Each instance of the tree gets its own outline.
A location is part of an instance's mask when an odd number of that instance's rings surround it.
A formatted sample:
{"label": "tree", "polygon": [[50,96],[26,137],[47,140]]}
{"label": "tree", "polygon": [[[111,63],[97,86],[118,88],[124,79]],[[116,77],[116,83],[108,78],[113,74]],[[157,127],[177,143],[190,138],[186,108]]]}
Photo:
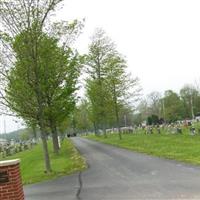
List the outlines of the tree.
{"label": "tree", "polygon": [[185,109],[185,118],[190,118],[194,119],[195,115],[199,112],[200,100],[199,92],[193,87],[195,86],[189,85],[185,85],[180,91],[180,95],[184,105]]}
{"label": "tree", "polygon": [[22,141],[26,141],[30,139],[31,138],[31,134],[29,129],[26,129],[22,130],[20,134],[20,138]]}
{"label": "tree", "polygon": [[82,99],[82,100],[79,105],[78,104],[76,111],[75,109],[74,115],[76,123],[76,127],[79,132],[87,132],[92,130],[92,123],[90,119],[89,103],[88,102],[86,99]]}
{"label": "tree", "polygon": [[[5,86],[9,82],[5,92],[1,92],[1,104],[8,106],[26,121],[37,125],[40,129],[44,152],[45,164],[46,171],[50,172],[51,168],[46,139],[47,131],[47,113],[49,113],[47,107],[47,99],[45,94],[47,83],[48,82],[50,88],[52,85],[50,79],[45,80],[47,73],[45,69],[44,58],[45,52],[42,47],[45,39],[43,30],[47,31],[51,24],[46,23],[48,17],[56,7],[62,0],[38,0],[28,1],[24,0],[8,1],[4,0],[0,2],[0,15],[2,26],[5,32],[1,32],[1,46],[7,50],[5,54],[1,54],[1,86]],[[64,22],[55,25],[53,31],[49,28],[49,35],[55,35],[59,28],[60,30],[59,34],[64,35],[69,32],[73,33],[77,31],[76,27],[80,25],[76,22],[68,25]],[[65,41],[62,37],[62,42],[58,42],[61,47],[62,45],[62,53],[61,49],[57,48],[61,53],[60,55],[65,53],[69,50],[67,39],[70,37],[65,37]],[[68,94],[69,90],[64,92]],[[61,76],[55,77],[59,79]],[[13,88],[19,89],[15,91]],[[62,85],[62,82],[57,81]],[[6,91],[7,96],[4,96]],[[15,68],[9,69],[14,66]]]}
{"label": "tree", "polygon": [[[51,168],[46,139],[44,117],[43,97],[41,93],[40,78],[38,74],[39,59],[38,48],[42,31],[42,30],[46,24],[46,21],[49,15],[56,7],[62,0],[35,0],[31,1],[25,0],[18,0],[12,1],[2,0],[0,3],[0,15],[1,27],[3,27],[3,33],[1,30],[1,46],[3,50],[1,52],[1,88],[1,104],[6,105],[10,105],[5,97],[4,86],[8,80],[8,71],[10,76],[15,77],[16,73],[22,75],[21,78],[28,77],[24,74],[24,70],[21,72],[13,70],[12,72],[9,72],[11,66],[15,65],[15,61],[23,60],[24,64],[29,63],[33,70],[27,73],[28,76],[34,77],[34,90],[35,96],[34,101],[29,101],[32,103],[37,104],[38,108],[37,117],[38,124],[40,128],[43,145],[46,172],[50,172]],[[17,59],[13,47],[13,43],[16,43],[17,36],[19,37],[20,33],[22,37],[17,39],[22,39],[25,44],[23,50],[26,48],[27,51],[25,55],[27,55],[27,59],[25,59],[24,55],[18,52]],[[30,100],[33,94],[33,90],[28,90],[33,82],[29,82],[29,86],[24,84],[22,80],[17,87],[21,89],[22,85],[25,90],[21,94],[18,92],[21,97],[21,100]],[[32,109],[32,104],[27,107],[35,114],[37,113]],[[24,112],[21,112],[22,116],[26,119],[28,118]],[[23,33],[27,33],[24,36]],[[29,94],[27,96],[26,92]],[[24,97],[29,97],[28,99]],[[18,109],[18,114],[20,111]]]}
{"label": "tree", "polygon": [[144,97],[139,103],[139,104],[136,109],[139,113],[140,114],[136,114],[136,117],[139,116],[140,120],[139,122],[136,122],[140,124],[147,119],[147,118],[151,113],[150,114],[149,109],[147,101]]}
{"label": "tree", "polygon": [[150,125],[156,125],[160,123],[160,121],[158,116],[153,114],[154,115],[148,116],[147,120],[147,124]]}
{"label": "tree", "polygon": [[[49,48],[49,53],[47,53],[48,57],[47,58],[45,74],[46,74],[44,86],[45,84],[46,86],[44,90],[47,108],[45,115],[47,115],[47,121],[49,122],[49,126],[51,130],[53,139],[54,147],[54,151],[57,155],[59,150],[58,141],[58,137],[57,128],[69,115],[74,110],[75,104],[76,99],[75,92],[78,88],[77,87],[77,81],[79,76],[80,68],[80,64],[81,58],[78,54],[73,52],[69,47],[67,51],[64,51],[55,45],[55,49]],[[50,55],[51,59],[47,59]]]}
{"label": "tree", "polygon": [[106,90],[106,88],[104,80],[87,80],[86,89],[87,87],[87,95],[89,99],[89,102],[91,106],[90,109],[91,113],[90,117],[92,117],[92,120],[96,130],[98,129],[102,129],[105,137],[106,137],[106,132],[105,130],[109,120],[109,115],[112,115],[109,109],[110,99],[109,94]]}
{"label": "tree", "polygon": [[161,94],[159,92],[155,91],[147,95],[147,99],[149,106],[148,104],[149,109],[149,113],[152,115],[156,115],[160,117],[161,117],[161,109],[162,105],[161,98]]}
{"label": "tree", "polygon": [[176,93],[171,90],[169,90],[165,91],[165,92],[163,100],[164,102],[165,116],[165,120],[167,120],[169,122],[173,122],[179,120],[183,118],[184,111],[184,107],[182,102],[180,98],[177,93]]}
{"label": "tree", "polygon": [[126,104],[130,104],[130,99],[133,100],[137,100],[140,91],[139,82],[138,78],[132,79],[130,75],[126,73],[126,69],[127,67],[126,62],[122,57],[120,54],[115,51],[113,51],[113,53],[109,55],[107,60],[106,67],[106,85],[108,88],[109,93],[111,94],[112,100],[113,110],[115,114],[115,116],[116,124],[118,128],[119,138],[122,139],[121,135],[120,126],[120,117],[119,115],[120,111],[120,107]]}
{"label": "tree", "polygon": [[[134,113],[135,109],[133,108],[131,104],[130,105],[126,104],[122,104],[124,105],[120,105],[120,110],[119,114],[120,118],[120,127],[122,126],[126,127],[128,126],[132,126],[134,123]],[[114,124],[116,127],[115,123],[116,125],[115,119],[114,123],[115,122]]]}
{"label": "tree", "polygon": [[110,98],[105,86],[105,71],[107,59],[110,53],[113,52],[113,46],[114,44],[105,36],[105,32],[101,29],[97,29],[95,32],[94,36],[92,37],[92,41],[89,47],[89,52],[87,57],[87,61],[88,69],[87,71],[89,75],[86,86],[87,90],[87,95],[90,101],[92,109],[94,125],[95,126],[100,128],[103,129],[104,134],[106,137],[106,133],[105,131],[108,118],[108,117],[111,113],[108,114],[108,107]]}
{"label": "tree", "polygon": [[[54,152],[58,154],[59,147],[58,143],[57,126],[72,112],[75,102],[75,98],[74,93],[76,89],[76,84],[79,73],[79,59],[69,48],[66,52],[61,48],[57,46],[57,40],[43,34],[40,39],[39,47],[38,48],[40,56],[40,67],[37,68],[37,74],[34,73],[34,68],[31,67],[31,62],[27,60],[28,56],[26,53],[26,45],[22,40],[21,35],[16,39],[16,43],[14,45],[16,54],[24,55],[24,59],[20,58],[17,62],[17,65],[11,71],[8,77],[7,98],[7,102],[9,102],[10,107],[22,117],[31,123],[34,121],[39,125],[39,105],[37,102],[37,98],[35,76],[38,75],[39,79],[40,94],[42,97],[42,103],[43,109],[42,118],[46,134],[48,132],[47,128],[49,127],[51,131],[53,140]],[[27,107],[26,102],[31,103],[33,112]],[[31,97],[30,95],[27,91],[31,92]],[[28,74],[32,71],[32,75]],[[17,94],[13,92],[17,90]],[[22,52],[23,48],[25,52]]]}
{"label": "tree", "polygon": [[89,74],[89,78],[87,82],[87,94],[90,100],[92,106],[92,110],[94,114],[94,122],[102,122],[104,128],[105,130],[105,124],[111,123],[115,120],[115,125],[118,127],[119,137],[121,140],[120,121],[120,108],[126,104],[130,103],[129,99],[137,99],[140,89],[138,86],[138,78],[132,79],[126,72],[127,67],[126,62],[123,58],[117,51],[115,45],[102,29],[97,29],[93,38],[93,40],[89,48],[88,62],[89,68],[88,72]]}

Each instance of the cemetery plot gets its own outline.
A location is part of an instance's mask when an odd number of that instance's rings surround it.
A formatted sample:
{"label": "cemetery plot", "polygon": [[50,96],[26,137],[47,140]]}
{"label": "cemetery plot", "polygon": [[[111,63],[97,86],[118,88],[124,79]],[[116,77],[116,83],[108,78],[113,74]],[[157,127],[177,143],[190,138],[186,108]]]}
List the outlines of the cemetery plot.
{"label": "cemetery plot", "polygon": [[4,140],[4,142],[1,142],[0,140],[0,159],[6,158],[6,157],[14,155],[17,153],[30,149],[31,149],[38,143],[34,140],[30,140],[25,142],[21,142],[9,141]]}
{"label": "cemetery plot", "polygon": [[148,126],[134,127],[132,133],[129,134],[125,133],[122,136],[122,140],[119,140],[118,133],[108,133],[106,138],[102,135],[94,136],[96,135],[91,135],[87,136],[87,138],[96,140],[101,142],[136,151],[153,155],[166,158],[171,159],[182,161],[194,164],[200,165],[200,156],[199,158],[200,152],[200,123],[186,124],[182,124],[176,123],[174,124],[163,125],[157,126]]}
{"label": "cemetery plot", "polygon": [[[3,152],[6,156],[4,158],[0,158],[0,160],[4,160],[19,159],[21,160],[20,165],[22,177],[23,184],[28,184],[42,181],[51,179],[73,173],[77,171],[80,171],[86,168],[86,164],[85,161],[76,150],[70,140],[66,139],[62,141],[60,150],[59,155],[54,155],[53,150],[52,142],[49,138],[48,145],[52,165],[53,167],[53,172],[48,174],[44,172],[43,159],[43,154],[42,145],[40,142],[36,145],[31,143],[30,141],[25,143],[15,143],[4,146]],[[6,150],[7,146],[9,150],[7,150],[8,154],[6,154]],[[30,169],[31,166],[31,171]]]}

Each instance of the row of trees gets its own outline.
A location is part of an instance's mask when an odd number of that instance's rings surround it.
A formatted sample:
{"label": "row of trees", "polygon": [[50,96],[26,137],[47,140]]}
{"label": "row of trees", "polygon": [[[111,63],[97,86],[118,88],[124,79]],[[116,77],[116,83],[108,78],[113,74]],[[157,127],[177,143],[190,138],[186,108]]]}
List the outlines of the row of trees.
{"label": "row of trees", "polygon": [[[141,90],[138,78],[132,78],[130,73],[128,73],[126,60],[117,50],[116,46],[102,29],[97,29],[92,38],[87,55],[80,55],[76,50],[71,47],[83,28],[83,23],[76,20],[71,23],[65,21],[55,22],[51,22],[51,15],[63,0],[18,0],[12,1],[2,0],[0,3],[0,19],[2,30],[0,34],[0,97],[1,112],[8,114],[7,108],[16,116],[22,118],[26,124],[35,131],[40,130],[44,153],[45,168],[48,173],[52,170],[48,151],[47,136],[51,134],[55,154],[59,154],[58,133],[64,132],[67,128],[70,132],[94,130],[96,134],[101,130],[106,138],[106,128],[118,128],[119,138],[122,139],[120,127],[140,123],[147,119],[150,115],[149,122],[162,119],[169,122],[187,118],[192,118],[200,112],[200,92],[193,86],[187,85],[182,88],[179,95],[171,90],[166,91],[163,98],[159,92],[154,92],[147,96],[147,98],[141,101],[136,110],[135,102],[139,100]],[[79,76],[83,73],[85,74],[85,97],[77,104],[77,96]]]}
{"label": "row of trees", "polygon": [[179,93],[173,92],[175,91],[169,90],[165,91],[163,96],[158,92],[153,92],[149,94],[146,98],[141,101],[138,107],[137,122],[138,123],[140,123],[148,118],[148,117],[153,115],[154,118],[161,119],[168,122],[173,122],[178,120],[189,119],[194,119],[195,117],[196,116],[200,114],[200,92],[196,86],[187,84],[187,85],[183,86],[180,91]]}
{"label": "row of trees", "polygon": [[138,78],[133,79],[127,71],[127,64],[124,58],[117,50],[115,45],[110,38],[106,36],[105,32],[101,29],[97,29],[94,34],[92,38],[91,44],[89,46],[89,51],[86,57],[85,68],[87,74],[86,83],[86,97],[81,103],[75,113],[75,121],[78,121],[77,125],[79,129],[85,131],[89,129],[93,129],[97,135],[99,130],[103,131],[105,138],[106,136],[106,128],[113,127],[118,127],[119,138],[121,139],[121,132],[120,130],[122,114],[127,109],[127,114],[132,111],[132,109],[128,109],[137,99],[140,93],[140,89],[139,82]]}
{"label": "row of trees", "polygon": [[[1,29],[0,34],[0,103],[2,113],[14,115],[23,119],[25,123],[35,131],[40,129],[40,134],[43,145],[45,168],[48,174],[52,169],[48,151],[47,136],[51,134],[55,154],[59,154],[58,136],[58,132],[65,132],[66,127],[74,132],[78,125],[82,130],[91,128],[96,132],[101,129],[106,136],[106,128],[113,126],[118,127],[120,140],[121,138],[120,128],[121,117],[125,111],[128,116],[130,103],[137,99],[140,89],[138,86],[138,78],[132,79],[126,70],[127,66],[126,62],[122,55],[117,51],[114,43],[106,36],[104,31],[100,29],[96,30],[89,48],[88,54],[81,56],[71,45],[82,31],[83,23],[76,20],[71,23],[66,21],[52,22],[51,18],[53,13],[62,0],[2,0],[0,3],[0,25]],[[86,73],[85,88],[86,86],[86,98],[76,107],[77,98],[78,82],[81,71]]]}
{"label": "row of trees", "polygon": [[104,135],[106,136],[106,127],[114,126],[118,128],[119,137],[121,140],[120,125],[120,112],[122,108],[130,104],[136,97],[139,93],[140,89],[138,83],[138,78],[132,79],[131,76],[126,72],[127,64],[125,60],[121,54],[117,51],[114,43],[106,36],[104,31],[100,29],[97,29],[92,39],[92,41],[89,47],[89,52],[87,58],[87,69],[88,77],[86,81],[86,94],[89,102],[90,116],[92,122],[94,127],[95,133],[99,129],[103,130]]}
{"label": "row of trees", "polygon": [[52,23],[49,18],[58,5],[63,0],[18,0],[12,1],[2,0],[0,3],[0,18],[2,30],[0,33],[0,45],[1,49],[0,54],[0,76],[1,84],[0,95],[1,105],[8,109],[18,117],[22,118],[26,124],[34,129],[39,129],[43,145],[45,165],[46,172],[49,173],[52,169],[48,151],[47,136],[51,134],[53,141],[54,153],[59,154],[58,136],[58,129],[74,109],[76,98],[77,83],[80,72],[80,68],[82,61],[82,57],[74,50],[70,46],[71,42],[75,40],[82,28],[82,23],[77,21],[70,23],[65,21]]}
{"label": "row of trees", "polygon": [[[172,122],[176,122],[177,120],[194,119],[195,117],[200,115],[200,93],[199,89],[195,85],[187,84],[181,88],[179,93],[169,90],[165,91],[163,96],[160,92],[152,92],[146,96],[146,98],[141,99],[137,102],[138,106],[134,109],[131,105],[126,104],[124,100],[124,105],[120,105],[119,118],[119,127],[128,126],[139,125],[146,121],[148,125],[149,124],[160,124],[166,122],[170,123]],[[91,107],[92,106],[89,99],[84,99],[81,103],[77,108],[75,114],[76,129],[81,132],[94,131],[95,129],[95,123]],[[116,121],[114,117],[114,113],[110,110],[107,118],[105,118],[106,122],[106,128],[110,128],[117,127]],[[105,109],[113,107],[107,104],[108,107],[105,107]],[[100,130],[101,128],[99,125],[98,127]]]}

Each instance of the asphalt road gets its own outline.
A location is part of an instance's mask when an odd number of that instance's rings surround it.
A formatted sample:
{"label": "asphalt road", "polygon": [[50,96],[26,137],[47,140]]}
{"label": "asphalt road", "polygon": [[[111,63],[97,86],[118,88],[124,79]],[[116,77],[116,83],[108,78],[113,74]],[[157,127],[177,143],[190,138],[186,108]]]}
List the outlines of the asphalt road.
{"label": "asphalt road", "polygon": [[25,191],[26,200],[109,200],[129,200],[138,199],[145,200],[155,199],[159,200],[176,199],[193,199],[200,200],[200,167],[196,167],[174,161],[166,160],[137,153],[88,140],[81,138],[73,138],[74,143],[81,153],[86,158],[88,165],[88,169],[84,172],[43,183],[24,187]]}

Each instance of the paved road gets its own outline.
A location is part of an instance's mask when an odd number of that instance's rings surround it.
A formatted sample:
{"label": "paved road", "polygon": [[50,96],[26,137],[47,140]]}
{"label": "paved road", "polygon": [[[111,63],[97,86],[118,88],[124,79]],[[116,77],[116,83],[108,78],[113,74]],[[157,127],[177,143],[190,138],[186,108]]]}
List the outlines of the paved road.
{"label": "paved road", "polygon": [[195,167],[177,162],[153,157],[121,149],[80,138],[74,138],[73,141],[76,146],[87,160],[89,169],[78,174],[61,178],[54,181],[33,185],[25,187],[26,200],[76,200],[128,200],[139,199],[144,200],[155,199],[159,200],[176,199],[200,199],[200,167]]}

